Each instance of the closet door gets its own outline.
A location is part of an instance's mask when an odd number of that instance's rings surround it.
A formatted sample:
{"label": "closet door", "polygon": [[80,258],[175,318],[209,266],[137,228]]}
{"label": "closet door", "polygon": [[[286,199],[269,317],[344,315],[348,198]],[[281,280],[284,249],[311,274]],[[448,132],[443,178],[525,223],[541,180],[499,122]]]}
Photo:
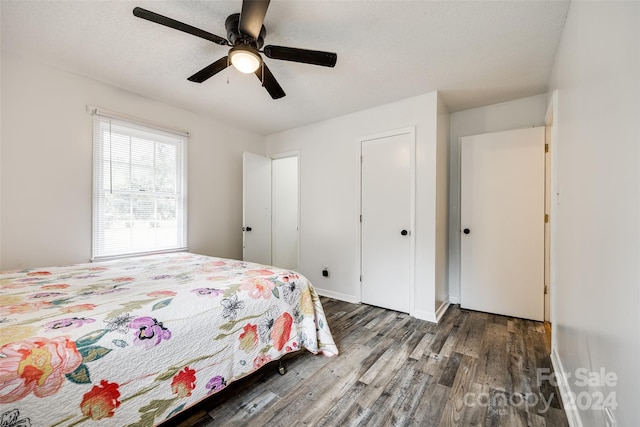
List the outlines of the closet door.
{"label": "closet door", "polygon": [[415,142],[413,129],[392,132],[361,141],[362,158],[361,179],[361,265],[362,271],[361,302],[407,313],[411,312],[413,293],[413,233],[414,187],[413,183]]}

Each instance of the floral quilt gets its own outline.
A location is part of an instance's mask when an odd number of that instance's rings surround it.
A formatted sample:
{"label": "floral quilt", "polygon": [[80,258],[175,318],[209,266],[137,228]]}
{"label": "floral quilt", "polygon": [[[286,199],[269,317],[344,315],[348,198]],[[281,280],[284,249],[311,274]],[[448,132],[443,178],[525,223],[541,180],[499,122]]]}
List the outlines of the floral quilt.
{"label": "floral quilt", "polygon": [[282,355],[304,348],[315,354],[334,355],[338,354],[317,294],[306,278],[294,272],[251,263],[184,253],[154,255],[107,262],[7,272],[0,274],[0,426],[5,427],[48,426],[152,426],[160,423]]}

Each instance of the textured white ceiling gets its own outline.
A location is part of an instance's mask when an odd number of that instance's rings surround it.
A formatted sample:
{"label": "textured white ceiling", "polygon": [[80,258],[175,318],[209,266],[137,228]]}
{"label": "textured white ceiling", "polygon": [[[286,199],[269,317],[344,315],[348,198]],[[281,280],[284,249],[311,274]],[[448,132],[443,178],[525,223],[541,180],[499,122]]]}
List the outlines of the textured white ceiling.
{"label": "textured white ceiling", "polygon": [[569,6],[565,1],[272,1],[265,19],[267,35],[264,43],[337,52],[337,67],[331,68],[267,59],[267,63],[288,96],[273,101],[254,75],[243,75],[231,67],[201,84],[187,82],[187,77],[226,54],[228,48],[133,16],[132,8],[140,6],[226,38],[224,23],[227,16],[240,11],[242,1],[91,1],[19,1],[1,0],[0,4],[2,49],[13,52],[159,100],[224,121],[265,135],[436,90],[441,91],[451,112],[467,109],[544,92]]}

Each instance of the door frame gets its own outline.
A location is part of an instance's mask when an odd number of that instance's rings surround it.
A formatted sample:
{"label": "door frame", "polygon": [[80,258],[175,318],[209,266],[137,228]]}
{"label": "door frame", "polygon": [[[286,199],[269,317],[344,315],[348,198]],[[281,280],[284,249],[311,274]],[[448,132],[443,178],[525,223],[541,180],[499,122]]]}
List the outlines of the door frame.
{"label": "door frame", "polygon": [[357,218],[358,230],[358,237],[360,256],[360,284],[357,297],[358,301],[362,304],[362,256],[363,252],[362,237],[362,175],[363,155],[362,151],[363,143],[369,141],[401,135],[409,134],[410,143],[410,159],[409,163],[410,173],[410,186],[409,190],[410,200],[410,230],[411,230],[409,246],[410,246],[409,299],[409,315],[415,317],[415,259],[416,221],[415,217],[416,207],[416,149],[415,126],[409,126],[368,135],[358,138],[358,150],[360,169],[358,176],[358,188],[360,197],[359,204],[359,218]]}
{"label": "door frame", "polygon": [[[549,260],[549,263],[545,263],[545,274],[548,278],[548,293],[545,297],[545,321],[550,322],[551,332],[551,346],[552,352],[556,347],[555,338],[556,334],[553,333],[556,316],[554,303],[556,294],[555,290],[556,276],[555,262],[556,256],[556,244],[555,246],[557,225],[555,210],[559,201],[559,189],[557,183],[557,176],[558,130],[557,122],[558,100],[558,91],[554,90],[551,95],[545,117],[546,134],[550,135],[550,140],[546,140],[545,143],[549,144],[549,151],[546,155],[545,171],[547,184],[545,188],[546,193],[546,199],[549,203],[545,213],[549,215],[549,221],[547,225],[550,227],[550,231],[544,236],[550,240],[545,241],[545,250],[549,250],[545,255],[545,260]],[[548,320],[546,315],[548,311]]]}
{"label": "door frame", "polygon": [[[301,251],[301,195],[302,195],[301,188],[301,177],[300,173],[301,169],[301,152],[298,150],[273,154],[268,156],[272,161],[280,159],[295,157],[297,158],[297,231],[298,229],[297,238],[297,266],[296,271],[300,271]],[[272,232],[273,230],[273,179],[272,181]],[[273,235],[272,233],[272,262],[273,260]],[[273,167],[272,169],[272,175],[273,173]]]}

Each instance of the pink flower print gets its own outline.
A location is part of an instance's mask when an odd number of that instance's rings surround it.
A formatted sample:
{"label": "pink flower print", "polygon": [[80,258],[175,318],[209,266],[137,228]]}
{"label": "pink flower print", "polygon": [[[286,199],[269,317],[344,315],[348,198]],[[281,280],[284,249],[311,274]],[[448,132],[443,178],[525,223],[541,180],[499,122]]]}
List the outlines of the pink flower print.
{"label": "pink flower print", "polygon": [[51,273],[47,271],[35,271],[27,273],[27,276],[46,276],[51,275]]}
{"label": "pink flower print", "polygon": [[258,277],[254,277],[246,281],[241,284],[241,289],[248,292],[249,296],[255,299],[261,299],[259,298],[268,299],[272,296],[271,292],[275,287],[274,283],[267,279],[262,278]]}
{"label": "pink flower print", "polygon": [[46,290],[58,290],[67,288],[71,285],[65,284],[51,284],[49,285],[43,285],[41,288],[41,289]]}
{"label": "pink flower print", "polygon": [[213,266],[218,267],[225,266],[227,263],[224,261],[215,261],[207,263],[207,266]]}
{"label": "pink flower print", "polygon": [[271,356],[263,354],[259,355],[254,359],[253,364],[254,368],[257,369],[261,367],[272,360]]}
{"label": "pink flower print", "polygon": [[11,281],[7,279],[2,279],[4,280],[0,280],[0,290],[11,289],[23,289],[24,285],[22,280],[19,280]]}
{"label": "pink flower print", "polygon": [[290,273],[282,277],[283,282],[287,283],[287,282],[299,279],[299,275],[294,273]]}
{"label": "pink flower print", "polygon": [[256,269],[254,270],[248,270],[246,273],[247,276],[270,276],[274,275],[274,272],[270,270],[266,269]]}
{"label": "pink flower print", "polygon": [[176,294],[177,293],[172,291],[166,290],[161,290],[159,291],[155,291],[147,293],[146,295],[152,297],[160,297],[175,296]]}
{"label": "pink flower print", "polygon": [[285,349],[288,352],[290,352],[298,348],[298,346],[297,342],[294,341],[291,346],[286,346]]}
{"label": "pink flower print", "polygon": [[227,279],[227,277],[225,276],[210,276],[206,278],[206,280],[211,281],[226,281]]}
{"label": "pink flower print", "polygon": [[12,305],[4,306],[0,307],[0,316],[3,316],[17,314],[32,312],[51,306],[51,303],[46,301],[38,301],[34,302],[24,302]]}
{"label": "pink flower print", "polygon": [[32,393],[37,397],[45,397],[55,394],[60,388],[65,380],[65,375],[74,371],[82,363],[82,357],[76,348],[75,343],[64,337],[57,337],[53,339],[39,338],[35,337],[20,341],[7,344],[0,348],[0,353],[4,355],[0,369],[0,403],[4,404],[19,400]]}
{"label": "pink flower print", "polygon": [[133,320],[129,323],[129,328],[136,330],[134,341],[135,344],[144,345],[148,349],[158,345],[163,340],[167,340],[171,338],[171,332],[163,326],[162,322],[158,322],[155,318],[147,317],[140,317]]}
{"label": "pink flower print", "polygon": [[293,322],[293,318],[288,312],[284,312],[281,316],[276,319],[272,328],[270,335],[273,341],[275,348],[280,352],[284,346],[289,339]]}
{"label": "pink flower print", "polygon": [[93,304],[78,304],[80,305],[75,305],[67,307],[63,307],[59,310],[65,313],[72,313],[85,311],[89,310],[93,310],[97,305]]}

